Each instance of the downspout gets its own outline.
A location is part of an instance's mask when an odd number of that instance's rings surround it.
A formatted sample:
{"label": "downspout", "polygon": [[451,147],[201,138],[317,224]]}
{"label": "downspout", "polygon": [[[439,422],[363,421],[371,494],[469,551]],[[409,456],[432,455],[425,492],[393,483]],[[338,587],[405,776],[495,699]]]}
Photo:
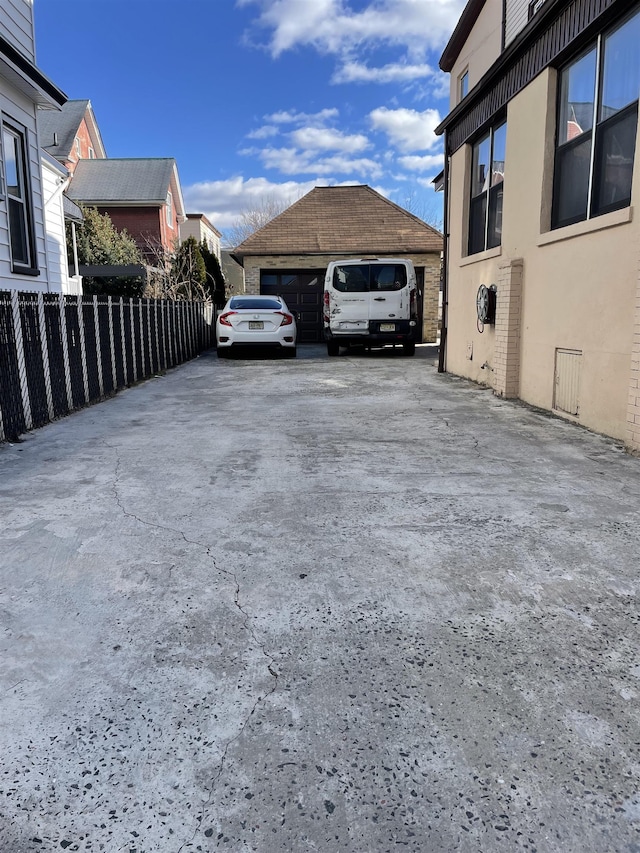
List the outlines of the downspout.
{"label": "downspout", "polygon": [[446,372],[447,313],[448,303],[448,256],[449,232],[449,159],[447,132],[445,128],[444,135],[444,146],[445,156],[443,182],[444,194],[443,204],[444,212],[444,234],[442,268],[442,315],[438,364],[438,373]]}

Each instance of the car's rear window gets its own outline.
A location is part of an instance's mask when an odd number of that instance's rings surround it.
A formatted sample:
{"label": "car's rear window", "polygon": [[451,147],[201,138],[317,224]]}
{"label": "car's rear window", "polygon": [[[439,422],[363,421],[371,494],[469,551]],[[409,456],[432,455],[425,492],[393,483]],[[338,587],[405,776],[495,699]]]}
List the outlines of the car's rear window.
{"label": "car's rear window", "polygon": [[343,292],[362,292],[399,290],[407,285],[407,278],[406,267],[402,264],[351,264],[342,266],[337,266],[334,270],[333,285],[336,290]]}
{"label": "car's rear window", "polygon": [[282,308],[280,301],[273,299],[260,299],[248,297],[234,297],[230,303],[230,309],[239,310],[239,309],[252,310],[281,310]]}

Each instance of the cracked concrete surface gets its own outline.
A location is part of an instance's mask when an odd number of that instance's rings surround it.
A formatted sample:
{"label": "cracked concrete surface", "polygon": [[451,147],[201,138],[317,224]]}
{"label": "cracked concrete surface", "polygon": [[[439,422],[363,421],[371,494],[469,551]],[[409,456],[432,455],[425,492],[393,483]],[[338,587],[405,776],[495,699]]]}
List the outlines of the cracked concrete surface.
{"label": "cracked concrete surface", "polygon": [[183,853],[207,850],[336,853],[521,850],[571,853],[640,852],[640,678],[638,588],[640,460],[626,455],[618,443],[504,400],[477,386],[436,373],[433,348],[421,347],[415,360],[387,353],[326,359],[322,347],[309,346],[294,361],[269,359],[218,361],[213,353],[29,435],[21,444],[0,446],[0,756],[0,852],[10,853],[57,850]]}

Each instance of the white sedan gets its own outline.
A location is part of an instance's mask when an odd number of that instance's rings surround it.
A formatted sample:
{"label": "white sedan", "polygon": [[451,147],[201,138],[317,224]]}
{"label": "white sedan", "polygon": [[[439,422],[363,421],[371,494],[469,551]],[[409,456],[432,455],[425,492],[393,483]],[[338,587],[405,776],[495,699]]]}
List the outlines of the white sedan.
{"label": "white sedan", "polygon": [[297,330],[295,314],[289,310],[283,299],[278,296],[256,295],[238,295],[230,298],[216,320],[216,337],[218,358],[228,355],[233,348],[256,347],[277,349],[289,357],[295,357]]}

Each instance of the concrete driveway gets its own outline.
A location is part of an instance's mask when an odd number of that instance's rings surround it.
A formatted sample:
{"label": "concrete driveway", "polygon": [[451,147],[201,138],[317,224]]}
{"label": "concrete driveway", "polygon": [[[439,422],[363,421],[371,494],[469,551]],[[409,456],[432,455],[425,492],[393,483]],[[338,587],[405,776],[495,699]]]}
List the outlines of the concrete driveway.
{"label": "concrete driveway", "polygon": [[640,463],[612,441],[494,396],[489,391],[436,372],[434,348],[421,347],[415,360],[388,353],[331,359],[311,345],[294,361],[273,359],[218,361],[213,353],[29,435],[22,444],[0,446],[0,852],[71,850],[137,853],[197,851],[362,853],[390,851],[560,851],[570,853],[640,852],[640,627],[638,603]]}

